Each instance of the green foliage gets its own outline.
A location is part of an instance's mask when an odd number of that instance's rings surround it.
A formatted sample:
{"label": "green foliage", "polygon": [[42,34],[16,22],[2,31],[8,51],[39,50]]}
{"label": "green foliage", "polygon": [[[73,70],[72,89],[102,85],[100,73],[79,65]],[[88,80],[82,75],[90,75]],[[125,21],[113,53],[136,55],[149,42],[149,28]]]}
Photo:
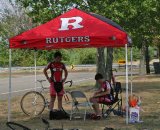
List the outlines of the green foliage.
{"label": "green foliage", "polygon": [[19,2],[25,9],[26,7],[27,13],[30,17],[32,17],[33,22],[41,24],[42,23],[44,23],[58,16],[64,12],[65,12],[74,6],[79,5],[85,5],[85,2],[82,0],[37,0],[39,1],[35,0],[17,0],[17,2]]}
{"label": "green foliage", "polygon": [[[114,49],[114,62],[116,62],[117,64],[118,60],[125,60],[125,49],[123,48],[117,48],[119,49]],[[135,61],[140,59],[140,53],[138,48],[134,47],[133,50],[133,60]],[[128,48],[128,60],[132,59],[131,58],[130,48],[129,50]]]}
{"label": "green foliage", "polygon": [[[70,49],[68,50],[62,49],[61,52],[63,56],[63,62],[69,65],[74,64],[95,64],[96,62],[95,63],[96,59],[96,49]],[[49,62],[53,60],[54,54],[56,51],[57,50],[53,50],[49,51],[38,51],[39,55],[40,53],[39,58],[41,58],[42,62],[44,59],[46,62],[41,63],[41,65],[45,65],[47,61],[48,63]]]}
{"label": "green foliage", "polygon": [[6,47],[6,41],[5,41],[1,39],[0,44],[1,42],[0,47],[0,66],[3,66],[8,65],[8,59],[9,53],[7,52],[9,52],[7,48]]}

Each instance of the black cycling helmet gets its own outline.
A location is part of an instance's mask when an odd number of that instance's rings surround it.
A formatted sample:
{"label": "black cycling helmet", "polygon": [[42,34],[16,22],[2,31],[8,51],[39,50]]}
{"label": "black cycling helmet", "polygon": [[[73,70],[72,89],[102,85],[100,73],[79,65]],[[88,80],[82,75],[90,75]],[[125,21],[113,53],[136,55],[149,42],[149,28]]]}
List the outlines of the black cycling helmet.
{"label": "black cycling helmet", "polygon": [[98,72],[95,76],[95,80],[103,79],[103,75],[99,73]]}
{"label": "black cycling helmet", "polygon": [[61,52],[57,51],[56,53],[55,51],[54,58],[61,57],[62,57],[62,56]]}

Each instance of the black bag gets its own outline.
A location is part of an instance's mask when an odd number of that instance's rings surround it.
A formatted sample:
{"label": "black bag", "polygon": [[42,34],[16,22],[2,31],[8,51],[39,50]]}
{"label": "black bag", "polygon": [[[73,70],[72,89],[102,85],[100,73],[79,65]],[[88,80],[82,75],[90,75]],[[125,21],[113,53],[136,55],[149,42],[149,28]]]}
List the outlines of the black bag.
{"label": "black bag", "polygon": [[64,110],[63,108],[62,110],[50,111],[49,119],[51,120],[55,120],[68,119],[69,118],[69,114],[65,111]]}
{"label": "black bag", "polygon": [[61,92],[63,88],[63,83],[61,82],[54,82],[54,88],[57,93]]}

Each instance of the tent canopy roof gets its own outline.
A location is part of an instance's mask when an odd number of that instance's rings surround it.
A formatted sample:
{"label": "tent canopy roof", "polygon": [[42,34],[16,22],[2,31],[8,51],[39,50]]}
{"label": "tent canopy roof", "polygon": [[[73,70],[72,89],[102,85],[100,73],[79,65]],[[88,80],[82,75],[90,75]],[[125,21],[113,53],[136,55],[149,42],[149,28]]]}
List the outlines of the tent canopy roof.
{"label": "tent canopy roof", "polygon": [[127,33],[123,30],[123,28],[111,20],[97,14],[92,13],[88,13],[75,8],[74,8],[50,21],[46,23],[24,32],[16,36],[9,39],[10,44],[10,48],[19,48],[40,49],[51,49],[72,48],[80,48],[99,47],[124,47],[128,42],[128,37]]}

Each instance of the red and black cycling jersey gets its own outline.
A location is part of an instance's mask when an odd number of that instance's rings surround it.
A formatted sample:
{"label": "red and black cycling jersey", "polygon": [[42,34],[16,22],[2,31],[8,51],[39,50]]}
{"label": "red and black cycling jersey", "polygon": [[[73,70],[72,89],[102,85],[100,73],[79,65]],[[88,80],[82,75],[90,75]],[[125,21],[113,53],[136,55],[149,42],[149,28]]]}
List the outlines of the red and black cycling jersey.
{"label": "red and black cycling jersey", "polygon": [[101,86],[101,90],[104,91],[108,91],[106,90],[110,91],[110,94],[108,94],[102,97],[110,99],[112,102],[114,100],[113,89],[109,81],[104,81],[102,85]]}
{"label": "red and black cycling jersey", "polygon": [[62,76],[63,70],[67,69],[66,68],[65,65],[61,62],[50,62],[47,66],[47,67],[45,68],[50,69],[51,73],[51,77],[54,82],[62,82]]}

